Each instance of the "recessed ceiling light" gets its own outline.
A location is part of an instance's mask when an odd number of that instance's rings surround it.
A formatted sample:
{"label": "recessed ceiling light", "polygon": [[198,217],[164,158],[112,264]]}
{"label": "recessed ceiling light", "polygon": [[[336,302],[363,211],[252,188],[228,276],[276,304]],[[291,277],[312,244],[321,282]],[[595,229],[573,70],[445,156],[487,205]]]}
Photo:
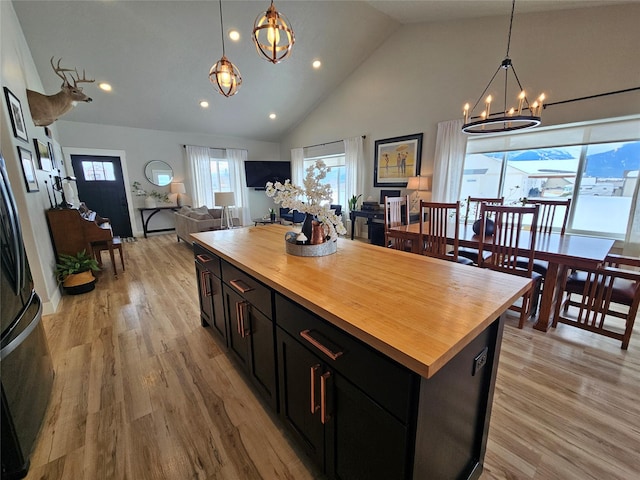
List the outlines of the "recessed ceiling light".
{"label": "recessed ceiling light", "polygon": [[230,30],[229,33],[229,38],[233,41],[237,41],[240,39],[240,35],[238,31],[236,30]]}
{"label": "recessed ceiling light", "polygon": [[99,84],[99,88],[103,90],[104,91],[108,92],[112,91],[112,86],[109,84],[105,82],[103,82]]}
{"label": "recessed ceiling light", "polygon": [[314,60],[312,64],[313,68],[316,69],[320,68],[322,64],[321,61],[317,60]]}
{"label": "recessed ceiling light", "polygon": [[205,100],[203,100],[199,102],[199,105],[203,108],[208,108],[209,106],[209,102]]}
{"label": "recessed ceiling light", "polygon": [[273,120],[274,119],[277,117],[275,113],[271,113],[269,116],[269,118]]}

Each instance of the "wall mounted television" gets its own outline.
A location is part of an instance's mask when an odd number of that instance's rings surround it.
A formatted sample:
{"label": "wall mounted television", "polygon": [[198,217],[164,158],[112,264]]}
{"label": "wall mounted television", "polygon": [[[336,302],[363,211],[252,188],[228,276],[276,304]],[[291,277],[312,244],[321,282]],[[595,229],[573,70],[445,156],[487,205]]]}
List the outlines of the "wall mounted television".
{"label": "wall mounted television", "polygon": [[287,161],[244,161],[247,187],[259,190],[264,190],[267,182],[274,182],[279,181],[283,183],[286,180],[291,178],[291,162]]}

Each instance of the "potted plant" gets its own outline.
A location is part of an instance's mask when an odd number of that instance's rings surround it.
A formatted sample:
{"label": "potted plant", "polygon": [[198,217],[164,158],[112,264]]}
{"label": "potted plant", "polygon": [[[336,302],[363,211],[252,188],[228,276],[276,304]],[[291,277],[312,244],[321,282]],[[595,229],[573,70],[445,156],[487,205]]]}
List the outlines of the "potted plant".
{"label": "potted plant", "polygon": [[358,194],[360,195],[354,195],[348,200],[349,210],[349,211],[353,211],[357,209],[357,203],[362,194]]}
{"label": "potted plant", "polygon": [[164,192],[159,192],[155,190],[148,191],[144,190],[139,182],[134,181],[132,185],[134,194],[137,196],[141,196],[145,197],[145,206],[148,208],[155,208],[157,205],[157,201],[164,203],[169,203],[169,198],[168,193]]}
{"label": "potted plant", "polygon": [[62,284],[65,291],[69,294],[77,294],[89,292],[95,288],[95,278],[92,272],[100,270],[98,263],[93,257],[89,255],[84,250],[74,255],[62,254],[59,255],[59,262],[56,266],[55,272],[57,280]]}

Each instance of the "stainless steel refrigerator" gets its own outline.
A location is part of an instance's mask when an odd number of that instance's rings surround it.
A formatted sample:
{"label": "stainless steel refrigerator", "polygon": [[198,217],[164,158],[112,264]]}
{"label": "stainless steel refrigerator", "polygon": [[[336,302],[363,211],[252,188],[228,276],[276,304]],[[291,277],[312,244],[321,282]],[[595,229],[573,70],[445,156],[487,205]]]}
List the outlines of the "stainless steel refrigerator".
{"label": "stainless steel refrigerator", "polygon": [[43,421],[51,393],[53,378],[53,368],[42,322],[42,303],[35,291],[22,239],[20,224],[3,157],[0,153],[0,256],[1,266],[0,289],[0,361],[1,407],[0,425],[1,437],[1,480],[23,479],[28,470],[30,456]]}

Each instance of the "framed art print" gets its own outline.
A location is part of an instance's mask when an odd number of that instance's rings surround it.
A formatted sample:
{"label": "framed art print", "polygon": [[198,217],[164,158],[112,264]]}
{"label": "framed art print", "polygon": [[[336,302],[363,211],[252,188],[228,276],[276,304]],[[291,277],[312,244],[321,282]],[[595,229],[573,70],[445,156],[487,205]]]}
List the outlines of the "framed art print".
{"label": "framed art print", "polygon": [[420,172],[421,154],[423,133],[416,134],[379,140],[375,140],[374,182],[374,186],[379,187],[391,186],[400,187],[406,187],[409,177],[417,176]]}
{"label": "framed art print", "polygon": [[4,91],[8,109],[9,109],[10,117],[13,130],[14,136],[28,142],[28,137],[21,104],[18,98],[6,87],[4,87]]}
{"label": "framed art print", "polygon": [[24,177],[28,193],[29,192],[35,192],[39,191],[37,179],[35,166],[32,154],[29,150],[22,147],[18,146],[18,152],[22,167]]}
{"label": "framed art print", "polygon": [[43,170],[48,172],[53,170],[53,166],[51,158],[51,154],[48,145],[36,138],[34,138],[34,145],[36,150],[36,154],[38,159],[38,165],[39,169]]}

